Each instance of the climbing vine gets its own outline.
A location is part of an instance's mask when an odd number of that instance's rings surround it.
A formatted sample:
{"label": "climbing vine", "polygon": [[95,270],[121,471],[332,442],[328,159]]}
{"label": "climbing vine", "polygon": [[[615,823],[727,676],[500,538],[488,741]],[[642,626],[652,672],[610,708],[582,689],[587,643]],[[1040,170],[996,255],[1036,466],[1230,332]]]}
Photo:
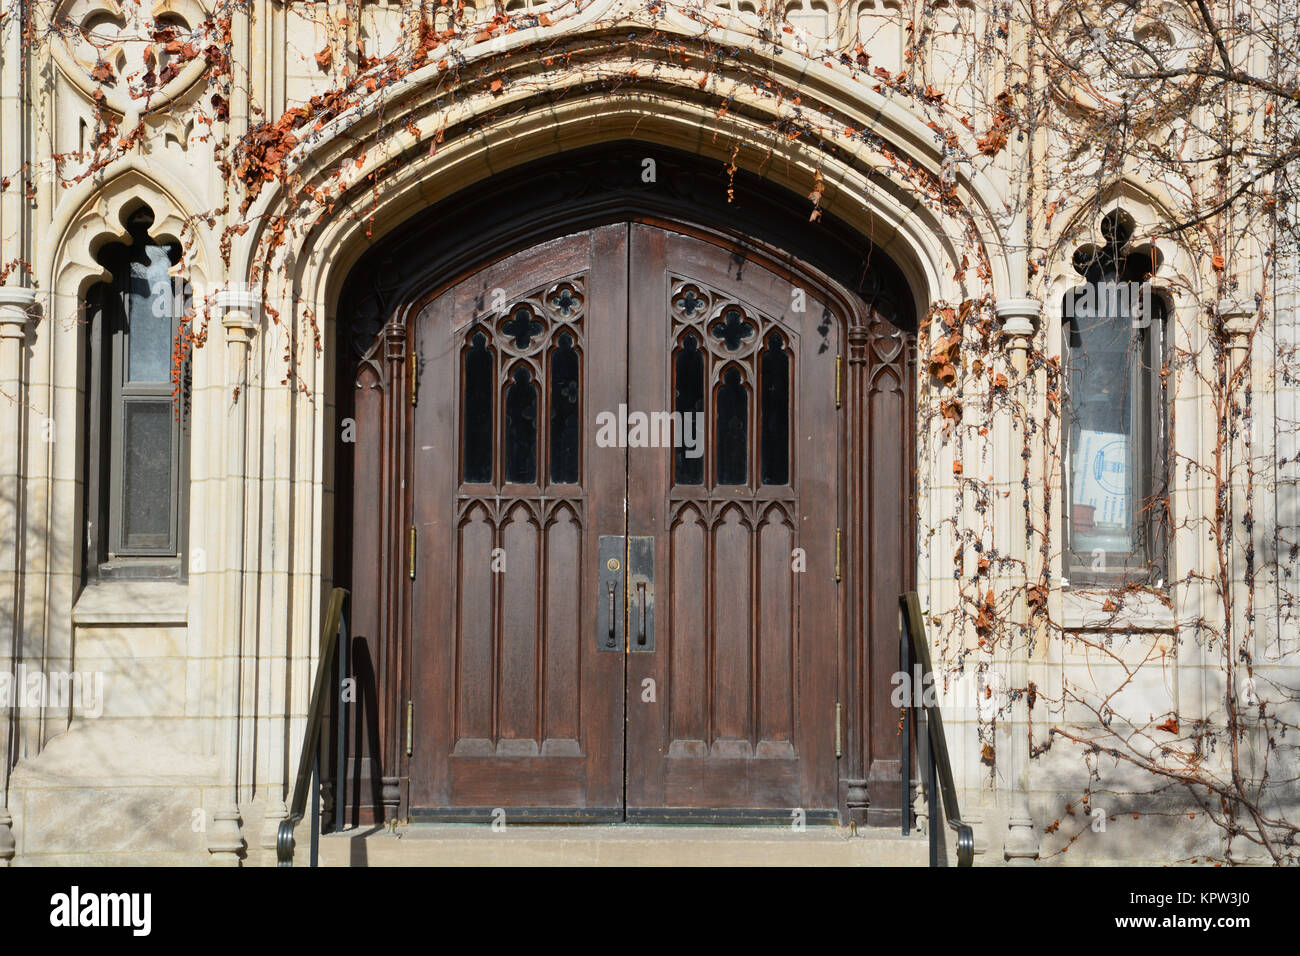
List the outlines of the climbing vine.
{"label": "climbing vine", "polygon": [[[831,8],[820,22],[797,0],[748,8],[697,0],[645,0],[569,30],[595,7],[578,1],[477,8],[465,2],[394,2],[396,31],[362,34],[363,4],[286,3],[286,16],[322,45],[284,51],[307,95],[270,94],[249,53],[273,41],[251,0],[215,0],[188,20],[153,16],[136,0],[124,0],[124,27],[106,32],[72,4],[10,1],[0,23],[18,24],[36,127],[31,143],[57,144],[0,175],[0,202],[48,203],[173,139],[194,170],[215,169],[221,199],[207,210],[189,210],[178,275],[208,239],[227,270],[242,256],[271,324],[284,328],[284,382],[311,400],[300,366],[321,356],[324,337],[317,305],[296,288],[293,268],[302,243],[328,223],[351,219],[369,232],[389,178],[477,130],[596,93],[651,110],[660,98],[695,97],[714,111],[713,136],[729,178],[742,162],[761,174],[787,162],[791,143],[856,169],[940,233],[957,294],[935,300],[918,329],[921,576],[941,678],[981,686],[971,712],[982,785],[1078,790],[1063,807],[1035,807],[1037,854],[1054,857],[1129,820],[1211,819],[1222,839],[1188,857],[1296,862],[1300,773],[1296,598],[1297,523],[1297,241],[1295,178],[1300,158],[1300,47],[1295,0],[1255,5],[1231,2],[930,2]],[[1064,357],[1061,300],[1118,241],[1101,233],[1118,209],[1131,218],[1121,245],[1165,303],[1164,352],[1151,362],[1167,401],[1160,475],[1143,514],[1161,527],[1161,554],[1148,570],[1085,586],[1066,580],[1071,379]],[[89,122],[72,150],[50,109],[54,73],[41,67],[60,48],[87,95]],[[0,283],[41,283],[7,213]],[[1044,306],[1036,325],[1010,332],[998,313],[1005,281]],[[841,183],[823,167],[804,171],[811,222],[835,210]],[[193,322],[182,323],[175,368],[207,340],[210,290],[201,290]],[[889,132],[886,109],[916,117],[931,136],[926,159]],[[975,180],[993,183],[1002,208],[974,210]],[[819,91],[837,83],[867,105],[853,112]],[[999,751],[1009,725],[1025,750],[1021,761]],[[413,105],[407,89],[418,81],[436,95]],[[996,223],[1001,249],[992,249],[982,215]],[[1002,279],[990,254],[1011,264]]]}

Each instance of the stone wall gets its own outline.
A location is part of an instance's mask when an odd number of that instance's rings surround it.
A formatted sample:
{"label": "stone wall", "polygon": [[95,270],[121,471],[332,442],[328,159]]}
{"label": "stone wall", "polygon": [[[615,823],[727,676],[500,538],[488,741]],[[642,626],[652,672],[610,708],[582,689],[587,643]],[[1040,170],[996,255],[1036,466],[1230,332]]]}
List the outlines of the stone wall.
{"label": "stone wall", "polygon": [[[1095,238],[1099,210],[1122,204],[1151,235],[1178,205],[1177,183],[1149,182],[1061,139],[1076,103],[1060,105],[1062,124],[990,147],[1013,75],[1046,97],[1050,76],[1026,68],[1034,38],[1024,25],[971,3],[794,0],[782,21],[744,1],[681,5],[620,0],[450,8],[406,3],[170,0],[165,17],[128,1],[124,27],[106,21],[96,0],[40,1],[24,36],[17,16],[1,21],[0,174],[14,178],[0,194],[0,523],[3,527],[0,664],[104,675],[102,715],[45,707],[18,709],[6,793],[19,862],[231,862],[266,858],[302,733],[321,605],[332,579],[335,299],[348,268],[370,241],[420,207],[514,164],[595,142],[629,137],[667,144],[760,173],[853,225],[899,262],[924,315],[973,303],[967,333],[983,324],[983,344],[962,346],[955,385],[922,379],[918,578],[944,673],[974,699],[945,701],[964,809],[979,828],[981,863],[1052,855],[1066,831],[1043,832],[1089,788],[1089,761],[1061,744],[1031,759],[1054,727],[1079,715],[1027,702],[1030,681],[1046,700],[1121,679],[1124,662],[1159,660],[1124,690],[1126,708],[1222,721],[1222,656],[1204,642],[1204,622],[1223,614],[1207,575],[1218,558],[1200,523],[1186,521],[1174,537],[1168,604],[1147,593],[1111,594],[1061,587],[1059,460],[1053,457],[1051,363],[1061,357],[1061,304],[1074,247]],[[156,235],[180,242],[206,340],[193,354],[188,581],[83,586],[85,291],[104,276],[95,251],[125,234],[125,216],[141,201],[153,210]],[[1242,248],[1242,289],[1268,286],[1269,302],[1239,306],[1268,320],[1246,334],[1256,415],[1250,448],[1259,484],[1233,504],[1231,523],[1253,516],[1254,572],[1241,552],[1229,573],[1240,608],[1251,594],[1258,617],[1236,622],[1271,681],[1297,686],[1292,575],[1296,529],[1295,247],[1280,269]],[[1214,271],[1198,250],[1164,239],[1155,281],[1170,290],[1187,362],[1174,372],[1175,444],[1202,462],[1220,442],[1211,390],[1217,317]],[[1178,859],[1215,852],[1216,829],[1119,824],[1133,797],[1106,797],[1118,818],[1089,858]],[[1213,521],[1215,484],[1196,467],[1177,473],[1171,498],[1179,515]],[[971,595],[997,591],[1000,638],[984,646],[973,622]],[[1067,191],[1048,174],[1068,169],[1075,181],[1097,180],[1089,194]],[[957,395],[971,413],[955,427],[940,410]],[[976,542],[1005,558],[982,574]],[[1102,789],[1144,790],[1115,770]],[[1088,642],[1100,635],[1122,650],[1100,655]],[[1171,794],[1167,822],[1183,811]]]}

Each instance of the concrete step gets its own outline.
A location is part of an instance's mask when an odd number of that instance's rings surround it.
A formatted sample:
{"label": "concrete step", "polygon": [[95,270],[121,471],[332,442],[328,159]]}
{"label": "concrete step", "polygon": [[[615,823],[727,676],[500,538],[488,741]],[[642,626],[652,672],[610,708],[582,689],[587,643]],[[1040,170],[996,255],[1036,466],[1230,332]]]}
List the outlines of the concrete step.
{"label": "concrete step", "polygon": [[[607,825],[511,825],[497,831],[484,824],[416,824],[398,827],[395,833],[376,828],[361,828],[321,837],[320,866],[927,866],[927,841],[922,834],[903,837],[896,829],[872,828],[852,832],[849,828],[811,827],[799,833],[782,827]],[[300,834],[296,865],[306,865],[308,851],[305,835]]]}

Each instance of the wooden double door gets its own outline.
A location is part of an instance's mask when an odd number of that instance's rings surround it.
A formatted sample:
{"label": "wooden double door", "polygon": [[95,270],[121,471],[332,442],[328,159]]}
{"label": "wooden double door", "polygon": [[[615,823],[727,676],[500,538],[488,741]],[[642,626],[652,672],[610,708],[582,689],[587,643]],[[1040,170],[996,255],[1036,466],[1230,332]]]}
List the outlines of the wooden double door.
{"label": "wooden double door", "polygon": [[731,818],[791,819],[791,811],[830,816],[838,805],[837,661],[845,617],[841,592],[842,433],[839,387],[842,324],[826,294],[729,246],[640,222],[623,222],[568,235],[499,260],[415,307],[406,323],[420,373],[409,421],[407,498],[412,527],[409,631],[408,802],[413,817],[486,819],[499,808],[509,820]]}

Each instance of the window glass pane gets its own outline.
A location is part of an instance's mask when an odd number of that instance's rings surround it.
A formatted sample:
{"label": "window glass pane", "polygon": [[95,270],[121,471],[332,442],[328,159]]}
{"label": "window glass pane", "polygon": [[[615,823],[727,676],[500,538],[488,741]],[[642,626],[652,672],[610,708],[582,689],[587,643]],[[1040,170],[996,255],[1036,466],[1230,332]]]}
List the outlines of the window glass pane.
{"label": "window glass pane", "polygon": [[1136,543],[1133,526],[1142,519],[1136,504],[1146,496],[1139,486],[1139,476],[1148,470],[1139,458],[1146,441],[1137,429],[1135,388],[1143,387],[1144,375],[1128,308],[1094,286],[1092,301],[1080,296],[1067,304],[1074,313],[1067,326],[1070,376],[1071,536],[1075,560],[1094,572],[1121,571],[1130,565]]}
{"label": "window glass pane", "polygon": [[171,545],[172,446],[173,407],[170,400],[158,401],[128,401],[123,408],[123,470],[122,483],[123,505],[123,546],[129,548],[167,548]]}
{"label": "window glass pane", "polygon": [[558,347],[552,355],[550,379],[550,480],[558,483],[573,483],[578,481],[579,448],[579,364],[572,337],[567,333],[561,333],[558,338]]}
{"label": "window glass pane", "polygon": [[492,425],[493,421],[493,386],[494,366],[492,354],[488,351],[486,336],[480,331],[472,334],[470,347],[465,354],[465,377],[462,416],[464,458],[463,463],[463,480],[468,483],[488,483],[492,481],[493,459]]}
{"label": "window glass pane", "polygon": [[505,401],[505,465],[507,482],[531,483],[536,481],[537,421],[538,391],[527,368],[520,366],[513,374],[511,384],[507,386]]}
{"label": "window glass pane", "polygon": [[772,334],[768,338],[761,360],[760,371],[761,405],[760,409],[761,421],[761,480],[763,484],[787,484],[789,479],[789,357],[778,334]]}
{"label": "window glass pane", "polygon": [[748,431],[748,395],[739,371],[732,367],[724,375],[717,397],[716,429],[717,453],[717,485],[741,485],[747,483]]}
{"label": "window glass pane", "polygon": [[684,442],[678,443],[675,452],[674,479],[677,484],[698,485],[703,483],[703,469],[704,459],[700,445],[703,441],[702,429],[696,426],[702,421],[704,389],[704,360],[696,336],[687,334],[675,357],[674,411],[680,413],[683,424],[687,422],[687,414],[700,416],[689,419],[695,443],[694,457],[690,456]]}
{"label": "window glass pane", "polygon": [[133,382],[170,382],[171,357],[173,342],[173,306],[172,283],[168,273],[171,262],[167,247],[148,243],[129,262],[127,293],[129,330],[127,380]]}

